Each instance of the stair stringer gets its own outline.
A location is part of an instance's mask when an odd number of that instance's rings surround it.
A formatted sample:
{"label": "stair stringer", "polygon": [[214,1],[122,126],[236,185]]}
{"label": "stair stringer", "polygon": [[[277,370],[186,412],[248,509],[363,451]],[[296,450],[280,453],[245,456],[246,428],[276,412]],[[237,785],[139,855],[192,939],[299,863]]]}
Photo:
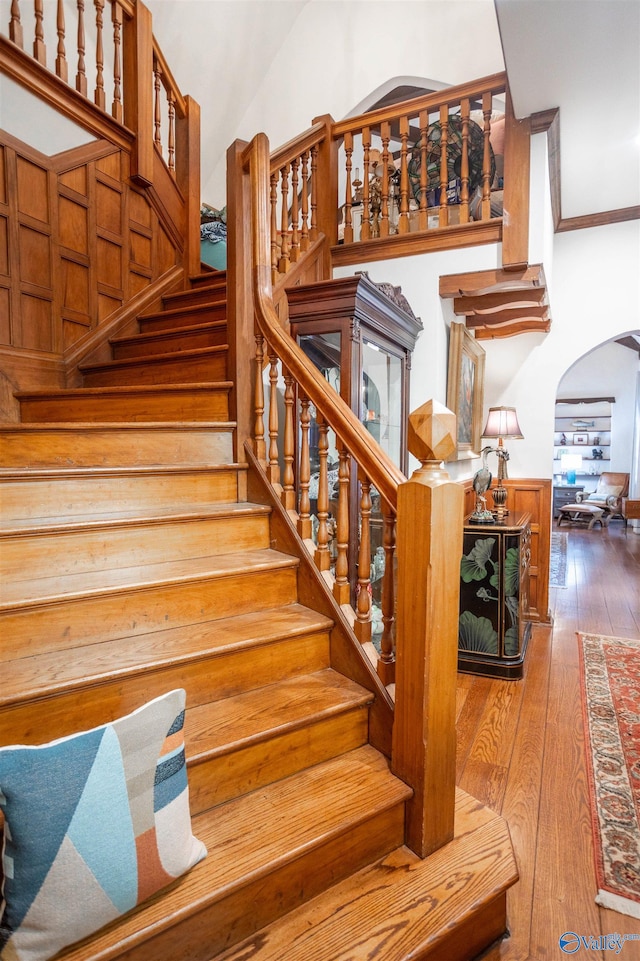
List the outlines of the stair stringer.
{"label": "stair stringer", "polygon": [[374,667],[357,640],[345,615],[313,562],[298,533],[291,517],[281,503],[248,443],[244,447],[248,465],[248,500],[271,506],[271,547],[299,558],[298,584],[299,602],[330,618],[334,624],[331,634],[330,658],[332,668],[355,681],[374,695],[370,710],[369,743],[390,759],[393,721],[393,702],[387,690],[376,673]]}

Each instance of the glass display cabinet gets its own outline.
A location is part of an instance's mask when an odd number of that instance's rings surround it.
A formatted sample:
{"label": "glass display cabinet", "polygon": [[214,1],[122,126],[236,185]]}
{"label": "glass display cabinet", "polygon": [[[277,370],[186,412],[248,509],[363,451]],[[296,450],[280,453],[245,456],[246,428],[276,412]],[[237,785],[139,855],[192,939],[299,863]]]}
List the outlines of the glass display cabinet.
{"label": "glass display cabinet", "polygon": [[[422,326],[398,287],[374,283],[364,271],[355,275],[293,288],[288,291],[290,331],[305,353],[358,416],[367,429],[397,466],[406,473],[407,467],[406,429],[408,414],[411,355]],[[384,572],[383,515],[379,495],[372,488],[371,543],[371,580],[374,607],[380,603],[381,578]],[[312,516],[316,509],[318,466],[318,432],[312,410],[310,437],[312,473],[310,491]],[[330,512],[335,517],[334,493],[337,497],[338,454],[334,437],[330,434],[329,458]],[[356,529],[358,514],[357,478],[352,468],[350,495],[350,529]],[[351,585],[355,585],[356,546],[353,542],[349,560]]]}

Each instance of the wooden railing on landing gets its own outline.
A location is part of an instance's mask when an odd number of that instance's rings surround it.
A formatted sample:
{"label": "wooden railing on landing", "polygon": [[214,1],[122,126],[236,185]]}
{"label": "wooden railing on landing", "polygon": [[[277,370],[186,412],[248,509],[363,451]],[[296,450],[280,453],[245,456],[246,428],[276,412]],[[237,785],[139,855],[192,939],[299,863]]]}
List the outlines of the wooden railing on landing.
{"label": "wooden railing on landing", "polygon": [[[504,72],[335,123],[328,115],[318,119],[306,133],[277,151],[271,158],[270,191],[270,221],[272,282],[298,264],[302,253],[322,233],[330,250],[331,263],[335,266],[431,251],[503,241],[503,266],[514,267],[527,262],[529,122],[517,122],[513,114]],[[503,209],[511,214],[503,219]]]}
{"label": "wooden railing on landing", "polygon": [[54,23],[52,4],[45,7],[44,0],[11,0],[9,23],[0,25],[0,65],[2,70],[98,135],[132,139],[131,178],[142,187],[151,187],[157,182],[154,164],[159,157],[192,207],[187,236],[197,238],[190,246],[189,271],[199,271],[199,108],[191,98],[182,95],[152,32],[151,13],[140,0],[57,0]]}

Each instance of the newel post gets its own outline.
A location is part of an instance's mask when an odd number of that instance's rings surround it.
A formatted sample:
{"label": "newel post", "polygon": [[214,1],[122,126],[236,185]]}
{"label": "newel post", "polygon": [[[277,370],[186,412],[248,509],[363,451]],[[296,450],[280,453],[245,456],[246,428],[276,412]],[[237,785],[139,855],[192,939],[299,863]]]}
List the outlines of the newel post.
{"label": "newel post", "polygon": [[456,738],[455,719],[460,558],[462,554],[463,487],[450,479],[441,462],[455,450],[456,416],[439,403],[431,400],[409,415],[408,448],[421,464],[408,481],[398,488],[397,529],[398,585],[396,667],[396,693],[392,756],[392,770],[413,788],[414,795],[407,808],[405,843],[422,858],[452,839],[454,827]]}
{"label": "newel post", "polygon": [[253,416],[252,401],[255,382],[254,363],[256,352],[252,279],[251,210],[249,173],[246,167],[245,154],[247,143],[237,139],[227,150],[227,317],[229,345],[229,370],[234,372],[235,380],[230,400],[230,417],[237,423],[236,436],[237,449],[235,455],[238,462],[245,461],[244,443],[253,438]]}
{"label": "newel post", "polygon": [[125,17],[123,28],[123,77],[125,114],[124,123],[135,132],[136,138],[131,158],[131,178],[142,187],[150,186],[153,182],[153,44],[151,13],[141,0],[137,1],[132,18]]}

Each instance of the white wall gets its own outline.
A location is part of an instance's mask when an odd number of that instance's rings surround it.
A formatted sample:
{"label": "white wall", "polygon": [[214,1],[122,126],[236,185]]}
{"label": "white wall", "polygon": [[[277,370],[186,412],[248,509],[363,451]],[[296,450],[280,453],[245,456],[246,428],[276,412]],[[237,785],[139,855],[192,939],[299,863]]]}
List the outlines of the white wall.
{"label": "white wall", "polygon": [[[226,147],[237,138],[249,140],[259,131],[265,132],[274,149],[309,127],[316,116],[329,113],[337,120],[349,114],[367,95],[393,77],[434,78],[450,85],[501,71],[504,63],[492,0],[429,0],[420,3],[407,0],[310,0],[306,4],[273,2],[264,3],[235,0],[238,16],[244,16],[248,6],[258,19],[267,11],[277,11],[281,22],[281,45],[273,52],[273,36],[265,37],[268,58],[249,100],[243,79],[235,71],[228,86],[219,74],[201,96],[202,77],[193,72],[196,65],[203,75],[209,70],[201,55],[191,66],[192,76],[185,73],[184,88],[201,103],[204,132],[208,131],[208,101],[228,100],[233,109],[218,117],[217,140]],[[224,154],[203,156],[202,199],[216,206],[222,206],[226,173]],[[154,31],[171,64],[170,47],[176,40],[164,35],[164,19],[172,6],[189,9],[194,3],[184,0],[178,5],[154,0],[149,4],[154,15]],[[256,63],[263,63],[263,44],[254,35],[246,45],[247,69],[256,73]],[[219,3],[195,4],[203,17],[210,17],[212,35],[216,35],[215,16]],[[287,23],[282,17],[282,8],[293,8]],[[215,64],[215,44],[210,54]],[[239,98],[234,87],[239,83]]]}

